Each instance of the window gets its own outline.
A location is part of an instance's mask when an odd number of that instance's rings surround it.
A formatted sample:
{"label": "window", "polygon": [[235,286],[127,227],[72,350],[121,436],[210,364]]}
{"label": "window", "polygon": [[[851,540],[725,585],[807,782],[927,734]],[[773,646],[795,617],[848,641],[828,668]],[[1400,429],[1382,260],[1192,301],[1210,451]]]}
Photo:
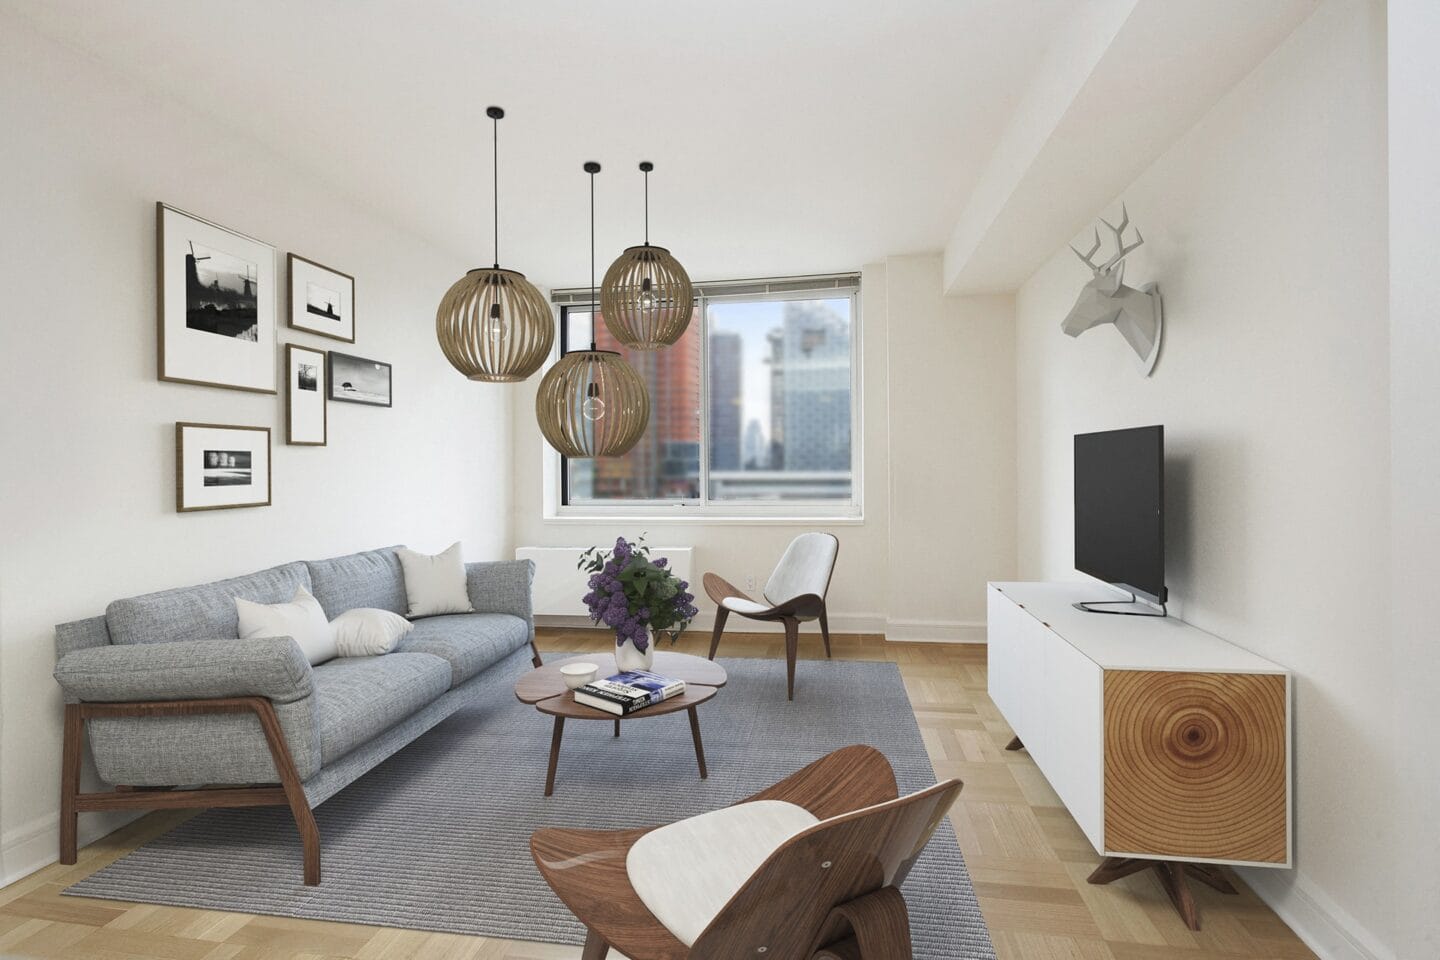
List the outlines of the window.
{"label": "window", "polygon": [[[650,392],[651,418],[645,435],[625,457],[569,461],[550,452],[560,471],[557,515],[730,516],[859,516],[858,451],[857,279],[854,275],[820,280],[707,284],[697,288],[696,314],[682,339],[673,347],[653,352],[628,350],[618,345],[597,315],[596,347],[620,352],[645,381]],[[582,349],[589,343],[592,308],[587,291],[555,294],[561,305],[561,350]]]}

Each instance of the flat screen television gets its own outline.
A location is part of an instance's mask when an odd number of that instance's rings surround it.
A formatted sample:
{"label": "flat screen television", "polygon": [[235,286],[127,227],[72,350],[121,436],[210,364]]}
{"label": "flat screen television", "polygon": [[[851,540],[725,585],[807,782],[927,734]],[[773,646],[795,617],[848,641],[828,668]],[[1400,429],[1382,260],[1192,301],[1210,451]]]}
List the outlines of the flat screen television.
{"label": "flat screen television", "polygon": [[1074,442],[1074,542],[1076,569],[1155,604],[1165,604],[1167,596],[1164,573],[1164,429],[1161,425],[1075,435]]}

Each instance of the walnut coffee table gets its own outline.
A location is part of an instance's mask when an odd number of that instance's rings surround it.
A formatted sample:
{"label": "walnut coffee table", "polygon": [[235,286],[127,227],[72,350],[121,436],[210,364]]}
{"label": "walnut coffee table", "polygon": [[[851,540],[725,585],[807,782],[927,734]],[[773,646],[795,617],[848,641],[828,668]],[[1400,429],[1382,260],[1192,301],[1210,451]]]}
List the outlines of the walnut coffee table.
{"label": "walnut coffee table", "polygon": [[612,652],[572,657],[546,664],[523,675],[516,683],[515,694],[520,701],[534,705],[538,711],[555,717],[544,796],[552,796],[565,720],[614,721],[614,736],[620,736],[620,722],[668,715],[687,710],[701,779],[708,777],[696,708],[713,697],[728,682],[726,672],[718,663],[691,655],[656,651],[652,671],[668,678],[683,680],[687,686],[684,693],[621,718],[611,713],[576,702],[560,671],[562,664],[577,662],[593,662],[598,668],[598,677],[603,678],[620,672]]}

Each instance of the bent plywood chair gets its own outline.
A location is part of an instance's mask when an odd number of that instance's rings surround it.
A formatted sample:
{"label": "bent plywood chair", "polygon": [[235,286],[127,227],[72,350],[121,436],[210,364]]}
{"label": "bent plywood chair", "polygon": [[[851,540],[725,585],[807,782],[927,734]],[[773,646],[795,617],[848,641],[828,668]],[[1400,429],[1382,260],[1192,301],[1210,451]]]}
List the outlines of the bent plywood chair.
{"label": "bent plywood chair", "polygon": [[954,778],[900,799],[890,763],[872,747],[856,745],[833,752],[777,784],[733,806],[665,826],[613,831],[547,828],[532,835],[531,852],[544,879],[588,930],[582,960],[604,960],[611,946],[633,960],[715,960],[762,956],[763,960],[911,960],[908,910],[899,885],[962,789]]}
{"label": "bent plywood chair", "polygon": [[818,619],[827,658],[831,655],[826,604],[826,596],[838,553],[838,539],[832,534],[813,532],[800,535],[791,542],[766,583],[763,593],[766,603],[757,602],[714,573],[704,573],[703,584],[709,598],[718,605],[709,656],[715,658],[726,621],[732,612],[753,620],[784,623],[786,637],[787,697],[793,701],[799,623]]}

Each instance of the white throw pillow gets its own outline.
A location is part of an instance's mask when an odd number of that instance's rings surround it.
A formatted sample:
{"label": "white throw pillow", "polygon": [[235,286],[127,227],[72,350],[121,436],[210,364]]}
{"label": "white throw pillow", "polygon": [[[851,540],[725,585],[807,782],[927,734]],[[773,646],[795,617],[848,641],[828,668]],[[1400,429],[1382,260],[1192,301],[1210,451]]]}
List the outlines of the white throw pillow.
{"label": "white throw pillow", "polygon": [[235,598],[240,638],[244,639],[264,637],[289,636],[297,642],[310,664],[319,664],[337,656],[336,645],[332,637],[330,626],[319,602],[301,585],[289,603],[263,604],[241,598]]}
{"label": "white throw pillow", "polygon": [[431,557],[405,548],[398,548],[396,552],[402,567],[408,603],[408,616],[413,617],[474,612],[467,591],[467,579],[461,551],[461,545],[458,541],[441,553]]}
{"label": "white throw pillow", "polygon": [[345,612],[329,623],[338,657],[356,657],[381,655],[391,652],[403,636],[414,629],[414,625],[403,617],[390,611],[376,608],[357,608]]}

